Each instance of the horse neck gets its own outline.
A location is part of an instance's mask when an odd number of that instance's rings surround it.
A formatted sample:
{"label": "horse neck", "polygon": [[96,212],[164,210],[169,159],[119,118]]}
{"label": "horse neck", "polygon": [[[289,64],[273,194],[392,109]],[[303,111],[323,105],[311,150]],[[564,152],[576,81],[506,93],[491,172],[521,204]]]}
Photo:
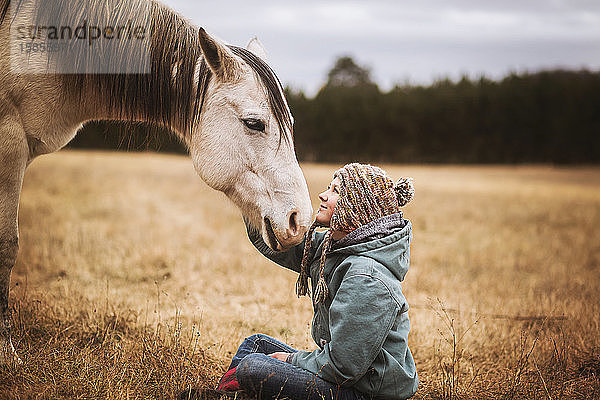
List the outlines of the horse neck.
{"label": "horse neck", "polygon": [[195,96],[186,97],[188,91],[178,91],[176,86],[171,82],[160,82],[156,73],[129,75],[104,74],[100,75],[65,76],[67,91],[72,98],[79,99],[78,103],[82,110],[83,120],[139,121],[166,127],[176,132],[184,139],[188,138],[193,120],[200,111],[194,100]]}
{"label": "horse neck", "polygon": [[[209,69],[204,61],[197,39],[197,29],[170,9],[152,1],[150,43],[145,56],[144,73],[79,74],[63,75],[63,82],[68,94],[80,100],[80,104],[84,105],[86,119],[140,121],[163,126],[175,131],[187,142],[189,138],[194,120],[200,114],[210,75]],[[118,50],[119,56],[134,58],[142,55],[124,46]]]}

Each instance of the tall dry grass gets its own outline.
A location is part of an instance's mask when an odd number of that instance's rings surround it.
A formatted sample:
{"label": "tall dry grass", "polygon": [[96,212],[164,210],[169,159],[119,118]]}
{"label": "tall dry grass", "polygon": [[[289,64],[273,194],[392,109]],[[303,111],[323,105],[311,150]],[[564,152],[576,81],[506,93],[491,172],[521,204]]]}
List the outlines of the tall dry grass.
{"label": "tall dry grass", "polygon": [[[11,284],[15,343],[25,365],[0,369],[0,398],[171,398],[189,386],[213,386],[242,338],[258,331],[271,335],[302,349],[314,348],[309,337],[310,304],[307,299],[298,300],[293,293],[295,275],[266,260],[249,245],[239,213],[223,195],[206,187],[195,174],[188,158],[162,155],[64,151],[37,159],[27,171],[20,207],[21,249]],[[410,270],[403,287],[411,308],[411,346],[422,381],[416,398],[438,399],[481,398],[514,399],[600,399],[600,168],[409,166],[384,166],[393,177],[414,176],[418,194],[404,210],[414,227]],[[328,184],[335,165],[303,165],[315,207],[317,193]]]}

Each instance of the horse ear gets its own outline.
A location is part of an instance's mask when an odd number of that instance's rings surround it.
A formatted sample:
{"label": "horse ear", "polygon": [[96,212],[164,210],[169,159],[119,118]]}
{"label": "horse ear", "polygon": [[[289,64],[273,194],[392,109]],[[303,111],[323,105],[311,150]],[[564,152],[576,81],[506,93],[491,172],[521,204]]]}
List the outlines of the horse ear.
{"label": "horse ear", "polygon": [[232,52],[223,44],[211,36],[201,27],[199,30],[199,42],[206,61],[211,70],[217,77],[223,81],[230,81],[239,76],[239,72],[241,71],[240,62]]}
{"label": "horse ear", "polygon": [[257,37],[253,37],[248,43],[246,47],[246,49],[250,51],[254,54],[259,57],[264,61],[266,62],[267,60],[267,54],[265,48]]}

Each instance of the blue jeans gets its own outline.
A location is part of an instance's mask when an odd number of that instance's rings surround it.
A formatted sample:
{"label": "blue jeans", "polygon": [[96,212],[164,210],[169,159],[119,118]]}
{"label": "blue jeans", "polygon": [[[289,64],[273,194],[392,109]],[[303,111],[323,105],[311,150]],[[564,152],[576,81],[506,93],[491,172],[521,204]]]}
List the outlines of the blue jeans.
{"label": "blue jeans", "polygon": [[266,335],[260,334],[254,334],[244,340],[233,358],[229,369],[236,367],[236,377],[243,391],[260,399],[323,400],[365,400],[366,396],[350,387],[342,387],[324,380],[311,372],[266,355],[276,352],[285,352],[290,353],[297,352],[297,350]]}

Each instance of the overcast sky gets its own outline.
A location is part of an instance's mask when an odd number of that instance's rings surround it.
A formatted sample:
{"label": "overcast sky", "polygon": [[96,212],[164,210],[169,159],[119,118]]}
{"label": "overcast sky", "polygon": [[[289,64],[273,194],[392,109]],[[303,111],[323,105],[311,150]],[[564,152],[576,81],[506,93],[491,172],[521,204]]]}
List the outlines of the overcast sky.
{"label": "overcast sky", "polygon": [[600,0],[423,0],[419,1],[385,0],[356,1],[320,0],[287,1],[281,0],[235,1],[162,0],[198,25],[232,45],[245,45],[251,37],[257,36],[267,49],[270,64],[284,83],[313,95],[323,83],[337,56],[350,55],[360,64],[370,67],[375,81],[386,91],[396,83],[410,82],[427,84],[438,78],[448,76],[455,79],[465,73],[474,78],[482,74],[497,79],[512,71],[531,71],[558,67],[600,69]]}

